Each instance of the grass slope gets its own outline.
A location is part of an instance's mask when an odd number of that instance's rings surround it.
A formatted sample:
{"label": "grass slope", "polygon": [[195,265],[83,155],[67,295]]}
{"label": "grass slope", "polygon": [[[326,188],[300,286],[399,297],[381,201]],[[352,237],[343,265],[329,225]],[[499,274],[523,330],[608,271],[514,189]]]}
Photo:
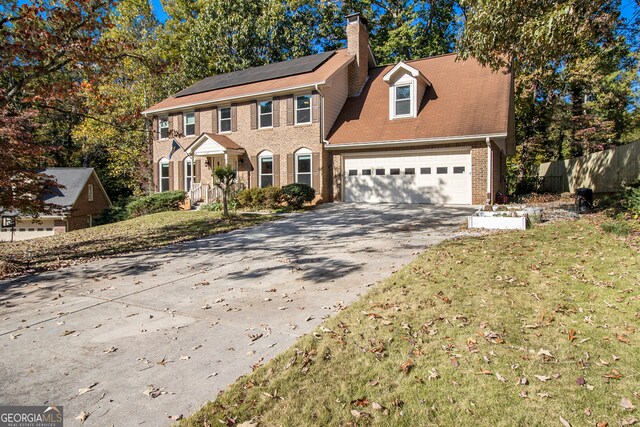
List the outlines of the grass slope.
{"label": "grass slope", "polygon": [[[224,219],[219,212],[195,211],[176,211],[152,214],[116,223],[104,225],[43,238],[0,244],[0,260],[10,264],[11,272],[22,272],[30,268],[39,269],[55,269],[75,262],[164,246],[169,244],[191,240],[260,223],[275,218],[269,215],[236,214]],[[28,250],[32,251],[32,261],[30,266],[26,259]]]}
{"label": "grass slope", "polygon": [[184,426],[233,425],[251,421],[261,426],[354,425],[394,426],[447,425],[533,426],[540,425],[620,425],[640,417],[628,404],[640,409],[640,360],[638,322],[640,318],[640,260],[638,253],[587,220],[540,226],[532,230],[450,241],[434,247],[311,334],[300,339],[295,346],[237,382],[194,415],[180,423]]}

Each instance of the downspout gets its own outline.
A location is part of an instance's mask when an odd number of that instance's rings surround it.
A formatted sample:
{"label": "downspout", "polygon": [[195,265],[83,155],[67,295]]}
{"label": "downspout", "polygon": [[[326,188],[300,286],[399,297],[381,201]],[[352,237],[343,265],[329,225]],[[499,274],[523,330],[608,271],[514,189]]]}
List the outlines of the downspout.
{"label": "downspout", "polygon": [[325,127],[324,120],[325,120],[324,107],[324,96],[322,92],[320,90],[319,85],[317,82],[315,85],[315,90],[320,94],[321,98],[321,107],[320,105],[321,113],[320,111],[321,116],[320,120],[321,134],[321,142],[325,144],[328,144],[328,140],[325,139],[324,131]]}
{"label": "downspout", "polygon": [[487,174],[487,193],[486,204],[492,205],[493,200],[492,189],[493,161],[491,140],[488,136],[485,141],[487,146],[487,169],[488,167]]}

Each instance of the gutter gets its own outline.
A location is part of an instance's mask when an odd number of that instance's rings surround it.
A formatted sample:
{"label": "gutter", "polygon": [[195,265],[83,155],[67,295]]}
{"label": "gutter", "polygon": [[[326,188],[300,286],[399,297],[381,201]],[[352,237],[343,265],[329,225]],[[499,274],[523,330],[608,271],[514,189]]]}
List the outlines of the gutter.
{"label": "gutter", "polygon": [[424,138],[401,140],[396,140],[378,141],[354,143],[342,144],[332,144],[328,143],[324,146],[328,150],[340,150],[366,148],[377,148],[392,147],[421,144],[429,144],[453,142],[469,142],[485,140],[489,140],[497,138],[503,138],[507,136],[506,132],[497,134],[490,134],[470,135],[446,137]]}

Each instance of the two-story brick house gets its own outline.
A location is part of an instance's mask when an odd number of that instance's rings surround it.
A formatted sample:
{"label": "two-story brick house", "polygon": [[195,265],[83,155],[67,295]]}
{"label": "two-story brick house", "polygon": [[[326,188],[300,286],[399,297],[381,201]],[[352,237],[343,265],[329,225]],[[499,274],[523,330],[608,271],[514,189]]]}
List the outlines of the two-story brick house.
{"label": "two-story brick house", "polygon": [[[282,186],[294,182],[310,184],[324,201],[481,204],[503,190],[507,155],[512,154],[514,141],[513,83],[511,74],[505,71],[494,72],[472,60],[458,61],[455,55],[445,55],[378,67],[371,50],[365,20],[356,13],[347,17],[347,48],[207,78],[147,109],[143,114],[152,119],[154,184],[157,192],[175,189],[194,190],[191,197],[202,198],[212,183],[211,168],[228,163],[239,169],[239,181],[246,187]],[[174,139],[180,148],[173,153]]]}

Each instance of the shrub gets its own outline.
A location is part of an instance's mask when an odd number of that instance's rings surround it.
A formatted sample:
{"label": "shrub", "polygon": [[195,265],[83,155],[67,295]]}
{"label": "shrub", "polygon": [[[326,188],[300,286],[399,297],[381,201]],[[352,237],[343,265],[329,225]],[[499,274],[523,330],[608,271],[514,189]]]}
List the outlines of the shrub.
{"label": "shrub", "polygon": [[288,206],[298,209],[302,207],[305,202],[310,202],[314,199],[315,195],[315,190],[311,187],[305,184],[296,183],[294,184],[290,184],[282,187],[282,197]]}
{"label": "shrub", "polygon": [[99,216],[95,219],[94,224],[97,225],[102,225],[122,221],[130,218],[126,207],[122,206],[112,206],[114,207],[104,209]]}
{"label": "shrub", "polygon": [[185,202],[186,196],[186,192],[182,191],[170,191],[166,192],[156,193],[136,199],[129,203],[126,208],[130,218],[132,218],[153,213],[168,211],[178,211],[180,204]]}
{"label": "shrub", "polygon": [[616,221],[602,224],[601,227],[603,231],[620,236],[625,236],[631,233],[631,227],[629,223],[624,221]]}
{"label": "shrub", "polygon": [[239,191],[236,197],[237,203],[242,207],[254,209],[275,209],[281,204],[281,196],[282,194],[280,189],[275,187],[267,187],[265,188],[252,188]]}
{"label": "shrub", "polygon": [[624,187],[623,194],[622,204],[625,209],[630,213],[639,217],[640,213],[640,181],[639,181]]}

